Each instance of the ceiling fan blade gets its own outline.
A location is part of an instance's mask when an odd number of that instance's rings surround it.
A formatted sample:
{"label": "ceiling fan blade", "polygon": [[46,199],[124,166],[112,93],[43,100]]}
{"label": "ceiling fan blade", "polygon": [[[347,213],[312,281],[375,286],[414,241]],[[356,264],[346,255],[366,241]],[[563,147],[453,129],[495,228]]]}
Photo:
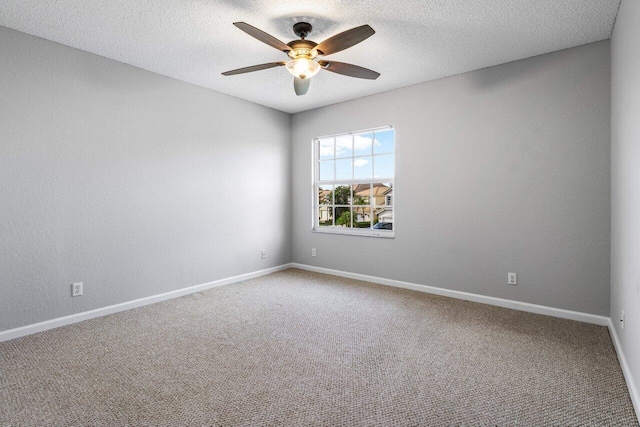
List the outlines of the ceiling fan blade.
{"label": "ceiling fan blade", "polygon": [[310,84],[310,78],[303,79],[297,78],[299,77],[294,77],[294,88],[296,95],[300,96],[306,94],[309,88]]}
{"label": "ceiling fan blade", "polygon": [[290,47],[281,41],[265,32],[248,24],[244,22],[235,22],[233,25],[255,38],[262,42],[275,48],[286,53],[287,52],[291,51],[291,47]]}
{"label": "ceiling fan blade", "polygon": [[322,42],[316,46],[315,50],[322,52],[323,55],[329,55],[343,50],[353,46],[363,41],[374,34],[376,32],[368,25],[364,25],[340,33]]}
{"label": "ceiling fan blade", "polygon": [[233,75],[240,74],[257,71],[276,67],[285,65],[287,63],[283,61],[279,62],[274,62],[251,66],[223,72],[222,75],[228,76]]}
{"label": "ceiling fan blade", "polygon": [[335,73],[358,78],[376,80],[380,75],[380,74],[372,70],[362,67],[346,63],[334,61],[328,61],[322,60],[317,62],[322,66],[323,70],[324,69]]}

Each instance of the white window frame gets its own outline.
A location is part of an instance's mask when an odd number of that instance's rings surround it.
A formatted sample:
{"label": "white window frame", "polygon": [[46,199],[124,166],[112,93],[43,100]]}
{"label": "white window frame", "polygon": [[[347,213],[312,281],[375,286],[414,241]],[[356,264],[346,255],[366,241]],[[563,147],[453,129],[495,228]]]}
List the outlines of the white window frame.
{"label": "white window frame", "polygon": [[[320,226],[318,215],[320,204],[318,198],[319,190],[321,185],[332,185],[334,189],[342,185],[348,185],[352,188],[349,200],[353,209],[353,185],[364,184],[389,183],[395,191],[396,151],[396,141],[395,128],[389,124],[388,126],[379,127],[356,131],[315,137],[312,141],[312,231],[320,233],[389,238],[395,238],[396,223],[395,218],[396,214],[395,195],[392,199],[392,205],[394,221],[392,230],[344,227],[335,226],[336,217],[332,215],[334,226]],[[393,154],[394,168],[394,176],[388,177],[379,177],[363,179],[336,179],[335,170],[333,180],[320,181],[320,140],[341,137],[350,135],[352,138],[358,135],[380,132],[394,130],[394,150],[390,153],[382,153],[374,154],[374,144],[372,144],[372,171],[375,171],[375,158],[379,156]],[[369,204],[371,222],[376,207],[380,207],[383,205],[375,205],[375,197],[370,193]],[[352,151],[351,160],[361,156]],[[386,194],[384,200],[384,206],[388,206]],[[335,201],[330,206],[335,207]]]}

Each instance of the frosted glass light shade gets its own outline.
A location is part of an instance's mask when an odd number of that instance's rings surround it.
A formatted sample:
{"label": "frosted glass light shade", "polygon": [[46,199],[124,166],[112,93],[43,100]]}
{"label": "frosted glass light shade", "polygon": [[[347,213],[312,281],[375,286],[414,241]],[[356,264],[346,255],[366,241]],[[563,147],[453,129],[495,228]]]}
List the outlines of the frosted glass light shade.
{"label": "frosted glass light shade", "polygon": [[303,79],[309,78],[313,76],[319,72],[321,67],[317,62],[309,59],[303,58],[299,58],[297,59],[293,59],[287,62],[286,67],[289,72],[294,76]]}

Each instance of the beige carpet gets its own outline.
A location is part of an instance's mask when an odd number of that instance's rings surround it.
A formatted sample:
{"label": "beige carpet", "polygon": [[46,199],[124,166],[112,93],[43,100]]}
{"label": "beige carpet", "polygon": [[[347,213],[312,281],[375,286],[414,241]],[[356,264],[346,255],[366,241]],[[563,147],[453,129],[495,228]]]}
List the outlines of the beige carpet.
{"label": "beige carpet", "polygon": [[265,277],[29,336],[0,344],[0,425],[15,426],[201,426],[317,425],[326,426],[519,426],[638,426],[607,328],[290,269]]}

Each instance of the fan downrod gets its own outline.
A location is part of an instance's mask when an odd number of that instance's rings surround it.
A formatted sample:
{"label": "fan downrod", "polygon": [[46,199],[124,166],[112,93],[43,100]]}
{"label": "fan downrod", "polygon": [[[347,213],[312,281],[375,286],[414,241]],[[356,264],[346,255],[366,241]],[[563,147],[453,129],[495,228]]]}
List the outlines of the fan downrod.
{"label": "fan downrod", "polygon": [[311,33],[312,29],[312,25],[306,22],[299,22],[293,25],[293,31],[296,35],[302,39],[304,39]]}

